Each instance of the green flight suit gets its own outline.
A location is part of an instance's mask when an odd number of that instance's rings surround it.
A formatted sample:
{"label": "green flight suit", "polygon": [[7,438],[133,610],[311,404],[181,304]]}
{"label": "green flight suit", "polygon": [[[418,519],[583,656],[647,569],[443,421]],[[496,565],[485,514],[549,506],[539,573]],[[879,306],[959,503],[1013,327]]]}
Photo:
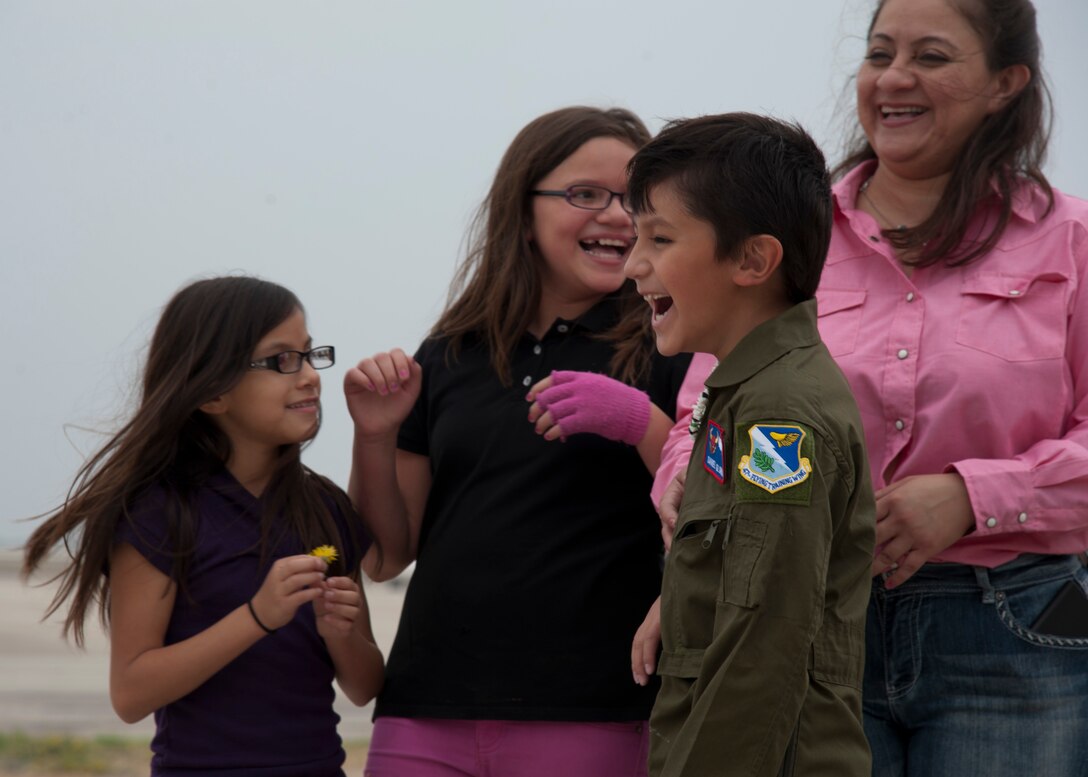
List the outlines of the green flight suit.
{"label": "green flight suit", "polygon": [[816,324],[816,302],[810,299],[752,330],[707,378],[706,408],[697,424],[680,515],[665,568],[662,597],[662,686],[651,715],[650,776],[655,777],[750,775],[754,776],[869,777],[872,763],[862,724],[861,689],[864,661],[864,624],[871,583],[875,509],[859,413],[847,382],[820,339]]}

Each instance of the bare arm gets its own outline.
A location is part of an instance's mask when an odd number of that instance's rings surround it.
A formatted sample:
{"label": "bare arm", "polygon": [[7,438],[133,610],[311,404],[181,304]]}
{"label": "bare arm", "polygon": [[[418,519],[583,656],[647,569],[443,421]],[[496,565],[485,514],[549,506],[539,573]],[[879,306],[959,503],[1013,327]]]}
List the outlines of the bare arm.
{"label": "bare arm", "polygon": [[363,360],[345,375],[344,388],[346,400],[355,425],[352,465],[348,492],[366,527],[381,545],[384,558],[379,568],[376,550],[369,551],[363,559],[363,569],[372,580],[383,581],[394,577],[415,560],[423,511],[432,481],[428,457],[397,450],[397,432],[418,398],[422,379],[422,367],[399,349]]}
{"label": "bare arm", "polygon": [[[169,646],[163,645],[176,595],[176,586],[129,543],[120,543],[111,554],[111,630],[110,699],[121,720],[132,723],[191,692],[267,634],[243,604],[201,633]],[[296,556],[277,560],[252,602],[263,624],[274,630],[290,621],[298,607],[320,595],[325,563],[310,556]]]}

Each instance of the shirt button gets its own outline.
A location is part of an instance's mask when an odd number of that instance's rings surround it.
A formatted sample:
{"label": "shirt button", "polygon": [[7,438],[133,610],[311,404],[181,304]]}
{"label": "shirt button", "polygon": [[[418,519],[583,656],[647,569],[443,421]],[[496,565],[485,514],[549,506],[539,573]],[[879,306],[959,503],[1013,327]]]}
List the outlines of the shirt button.
{"label": "shirt button", "polygon": [[992,516],[987,518],[985,524],[988,528],[992,528],[996,527],[997,523],[997,519]]}
{"label": "shirt button", "polygon": [[900,349],[897,353],[897,358],[901,360],[908,358],[909,353],[907,349]]}
{"label": "shirt button", "polygon": [[896,429],[900,431],[904,429],[905,425],[903,421],[901,419],[897,419],[894,424]]}
{"label": "shirt button", "polygon": [[533,353],[537,355],[541,354],[542,350],[542,347],[538,344],[539,345],[535,345],[533,349]]}
{"label": "shirt button", "polygon": [[532,380],[531,376],[526,375],[528,376],[525,376],[522,382],[524,386],[528,387],[532,384]]}
{"label": "shirt button", "polygon": [[906,295],[906,300],[907,302],[911,302],[915,299],[915,295],[914,292],[908,292]]}
{"label": "shirt button", "polygon": [[1021,292],[1018,290],[1014,289],[1007,293],[1011,296],[1019,296]]}
{"label": "shirt button", "polygon": [[1028,520],[1028,516],[1026,512],[1021,512],[1017,517],[1018,522],[1022,524]]}
{"label": "shirt button", "polygon": [[557,326],[557,328],[558,332],[562,333],[566,333],[569,329],[568,325],[564,324],[561,324]]}

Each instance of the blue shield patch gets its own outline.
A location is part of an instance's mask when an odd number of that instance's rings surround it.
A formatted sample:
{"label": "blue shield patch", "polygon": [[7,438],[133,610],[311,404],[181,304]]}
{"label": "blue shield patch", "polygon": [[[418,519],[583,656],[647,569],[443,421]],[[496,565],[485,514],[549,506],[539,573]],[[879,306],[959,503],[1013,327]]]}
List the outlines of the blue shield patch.
{"label": "blue shield patch", "polygon": [[707,426],[704,462],[704,468],[720,483],[724,483],[725,479],[724,452],[724,436],[721,428],[714,420],[709,420]]}
{"label": "blue shield patch", "polygon": [[771,494],[797,485],[807,480],[813,469],[809,459],[801,456],[802,444],[805,440],[806,432],[800,425],[758,423],[751,426],[748,430],[751,447],[749,454],[741,457],[738,466],[741,477],[748,482]]}

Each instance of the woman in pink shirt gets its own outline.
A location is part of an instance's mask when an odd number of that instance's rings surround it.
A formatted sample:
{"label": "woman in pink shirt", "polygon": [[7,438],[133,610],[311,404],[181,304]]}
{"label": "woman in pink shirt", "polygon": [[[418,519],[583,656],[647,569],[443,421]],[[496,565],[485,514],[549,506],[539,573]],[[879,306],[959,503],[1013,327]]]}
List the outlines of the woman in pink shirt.
{"label": "woman in pink shirt", "polygon": [[[1048,139],[1049,101],[1041,70],[1034,9],[1028,0],[882,0],[870,25],[867,53],[856,77],[859,138],[837,173],[834,232],[818,296],[821,335],[850,382],[861,410],[877,500],[877,551],[868,623],[864,710],[876,775],[1088,775],[1088,581],[1083,552],[1088,546],[1088,204],[1052,189],[1040,169]],[[683,420],[675,429],[659,471],[654,495],[664,492],[691,446]],[[655,626],[651,617],[636,640],[633,663],[637,677],[651,665]],[[704,359],[692,363],[688,392],[713,366]],[[667,520],[679,491],[674,487],[661,506]]]}

